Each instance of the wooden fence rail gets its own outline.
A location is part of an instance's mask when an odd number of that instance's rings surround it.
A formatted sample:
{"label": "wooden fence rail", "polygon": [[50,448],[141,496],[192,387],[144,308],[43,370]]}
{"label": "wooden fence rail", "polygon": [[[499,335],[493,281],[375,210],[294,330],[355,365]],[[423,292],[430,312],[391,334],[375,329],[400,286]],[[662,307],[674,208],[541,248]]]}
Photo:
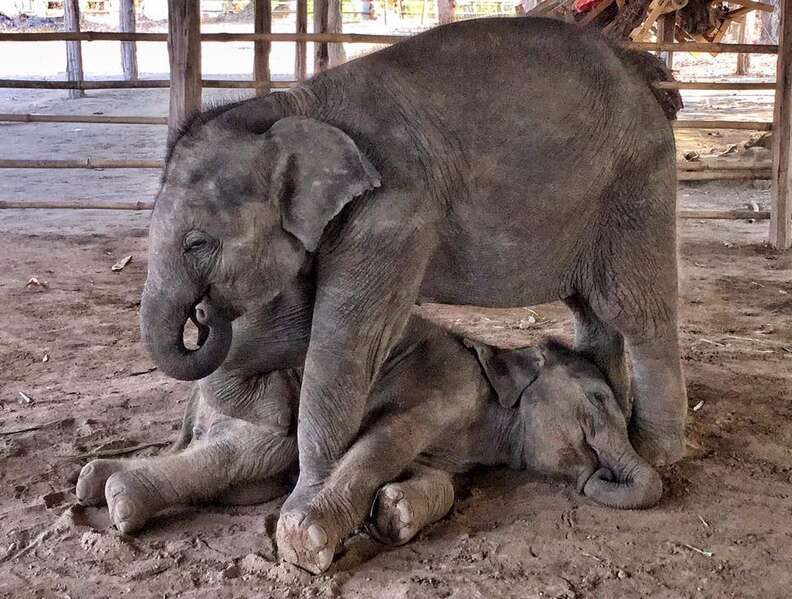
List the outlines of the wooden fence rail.
{"label": "wooden fence rail", "polygon": [[157,160],[109,160],[101,159],[95,160],[89,159],[70,160],[8,159],[0,159],[0,169],[118,169],[160,169],[163,161]]}
{"label": "wooden fence rail", "polygon": [[167,117],[122,116],[94,115],[60,115],[38,114],[22,114],[0,113],[0,122],[52,123],[84,123],[107,124],[148,125],[167,125]]}
{"label": "wooden fence rail", "polygon": [[[0,88],[39,89],[81,89],[86,90],[109,89],[142,89],[169,88],[171,84],[170,80],[139,79],[130,81],[126,80],[95,80],[85,81],[45,80],[30,80],[0,79]],[[296,85],[297,81],[283,81],[257,82],[253,80],[202,80],[202,87],[209,88],[256,88],[262,86],[272,89],[287,89]]]}

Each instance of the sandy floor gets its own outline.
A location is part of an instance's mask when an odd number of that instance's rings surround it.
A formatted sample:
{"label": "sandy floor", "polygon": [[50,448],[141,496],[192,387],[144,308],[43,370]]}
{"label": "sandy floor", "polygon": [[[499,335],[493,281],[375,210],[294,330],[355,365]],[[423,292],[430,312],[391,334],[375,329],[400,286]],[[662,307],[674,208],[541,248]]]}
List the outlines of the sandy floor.
{"label": "sandy floor", "polygon": [[[324,576],[314,578],[276,560],[272,533],[280,502],[245,508],[185,508],[165,514],[137,538],[121,537],[110,528],[103,510],[74,507],[73,483],[79,468],[97,453],[168,441],[177,427],[188,387],[154,372],[139,340],[137,306],[145,272],[147,214],[117,212],[0,210],[0,513],[0,597],[461,597],[788,597],[792,577],[792,257],[766,248],[766,223],[685,221],[681,224],[683,353],[690,394],[690,451],[687,460],[663,471],[667,492],[660,506],[647,512],[616,512],[592,505],[568,485],[528,474],[499,470],[472,474],[453,513],[404,548],[386,549],[361,534],[350,539],[339,562]],[[164,127],[1,124],[0,158],[151,158],[163,154]],[[159,173],[143,171],[14,171],[2,172],[0,199],[150,199]],[[440,321],[503,344],[519,344],[547,334],[570,335],[570,319],[560,306],[540,306],[536,323],[527,310],[483,311],[443,307],[432,310]],[[126,114],[165,114],[165,92],[94,92],[85,100],[66,101],[63,92],[4,91],[0,96],[0,111]],[[762,184],[708,184],[680,188],[680,203],[687,207],[739,207],[755,201],[765,208],[769,197]],[[732,106],[769,119],[768,94],[743,104],[728,94],[690,96],[688,110],[710,115],[717,106]],[[685,146],[725,148],[732,138],[700,133],[684,141]],[[133,260],[122,272],[111,272],[111,265],[128,254]],[[47,287],[25,287],[32,276]]]}

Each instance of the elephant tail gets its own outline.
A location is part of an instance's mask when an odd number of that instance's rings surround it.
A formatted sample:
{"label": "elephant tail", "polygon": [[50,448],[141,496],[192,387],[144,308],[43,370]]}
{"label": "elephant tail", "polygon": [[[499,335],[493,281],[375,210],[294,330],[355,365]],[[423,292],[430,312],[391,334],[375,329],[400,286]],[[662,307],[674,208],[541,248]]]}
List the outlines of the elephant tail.
{"label": "elephant tail", "polygon": [[659,82],[675,82],[673,74],[664,62],[654,55],[643,51],[637,51],[614,45],[614,51],[619,59],[630,69],[644,79],[651,89],[658,103],[662,108],[668,120],[675,120],[679,110],[683,108],[683,102],[679,90],[659,88],[652,84]]}

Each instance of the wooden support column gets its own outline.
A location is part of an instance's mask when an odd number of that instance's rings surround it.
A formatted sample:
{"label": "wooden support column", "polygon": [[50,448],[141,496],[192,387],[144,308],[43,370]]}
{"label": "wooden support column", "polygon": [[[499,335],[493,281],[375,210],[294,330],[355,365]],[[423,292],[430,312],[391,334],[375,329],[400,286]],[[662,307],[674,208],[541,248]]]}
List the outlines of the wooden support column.
{"label": "wooden support column", "polygon": [[772,172],[770,242],[774,247],[784,250],[792,248],[792,163],[792,73],[792,0],[782,0],[778,3],[781,10],[781,23],[779,29],[779,45],[777,65],[775,102],[773,126],[773,163]]}
{"label": "wooden support column", "polygon": [[[257,83],[266,85],[261,85],[256,88],[256,94],[260,96],[268,94],[270,91],[271,76],[270,67],[270,61],[271,43],[268,41],[258,41],[254,43],[254,78]],[[271,0],[254,0],[254,33],[271,33],[272,16],[271,5]]]}
{"label": "wooden support column", "polygon": [[[125,80],[138,80],[138,69],[136,49],[136,42],[120,42],[122,67]],[[119,7],[119,31],[133,33],[136,31],[136,24],[134,0],[120,0]]]}
{"label": "wooden support column", "polygon": [[[663,43],[674,43],[675,39],[676,12],[672,12],[662,15],[658,21],[658,26],[657,41]],[[673,69],[673,58],[674,54],[671,52],[660,52],[660,58],[665,62],[669,69]]]}
{"label": "wooden support column", "polygon": [[437,12],[439,25],[445,24],[453,22],[455,17],[455,0],[437,0]]}
{"label": "wooden support column", "polygon": [[[295,69],[295,78],[300,81],[306,79],[307,75],[307,42],[296,42]],[[307,0],[297,0],[296,7],[297,7],[296,16],[296,33],[307,33]]]}
{"label": "wooden support column", "polygon": [[[738,43],[743,44],[753,43],[756,11],[753,11],[746,14],[740,22],[739,26]],[[736,75],[747,75],[750,71],[750,54],[738,54],[737,58]]]}
{"label": "wooden support column", "polygon": [[[67,74],[69,81],[78,81],[82,82],[84,80],[81,47],[81,42],[77,41],[66,41]],[[78,0],[64,0],[63,4],[64,10],[64,30],[70,32],[80,32],[80,16]],[[85,91],[78,89],[72,89],[68,91],[68,98],[80,98],[85,96]]]}
{"label": "wooden support column", "polygon": [[169,126],[169,138],[173,136],[184,119],[188,114],[201,108],[201,55],[200,32],[200,11],[199,0],[168,0],[168,47],[170,67],[170,97],[168,122]]}
{"label": "wooden support column", "polygon": [[[314,0],[314,33],[342,33],[343,26],[342,21],[341,0]],[[343,44],[335,43],[314,43],[314,72],[317,73],[344,62],[345,56]]]}

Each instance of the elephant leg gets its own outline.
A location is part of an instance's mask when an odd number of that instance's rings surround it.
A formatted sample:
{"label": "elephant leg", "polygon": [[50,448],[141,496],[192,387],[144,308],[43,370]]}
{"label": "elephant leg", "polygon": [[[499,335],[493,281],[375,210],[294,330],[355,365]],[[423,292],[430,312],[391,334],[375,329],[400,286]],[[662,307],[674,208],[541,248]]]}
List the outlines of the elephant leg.
{"label": "elephant leg", "polygon": [[585,299],[577,294],[563,300],[575,316],[575,349],[596,365],[603,372],[626,419],[629,423],[632,410],[632,404],[630,392],[630,376],[627,365],[624,341],[622,334],[599,318]]}
{"label": "elephant leg", "polygon": [[455,495],[452,476],[449,472],[419,465],[415,465],[406,479],[384,485],[377,494],[372,508],[369,529],[373,536],[384,543],[394,545],[403,545],[412,539],[425,527],[445,517],[452,509]]}
{"label": "elephant leg", "polygon": [[[226,495],[231,500],[235,495],[228,490],[236,486],[245,487],[254,482],[273,477],[295,463],[297,458],[295,438],[259,432],[256,438],[234,432],[218,439],[210,439],[191,446],[181,453],[147,461],[138,468],[118,471],[110,475],[105,485],[105,495],[112,522],[122,533],[129,534],[142,528],[148,520],[159,512],[171,506],[207,502]],[[237,501],[242,498],[237,491]]]}
{"label": "elephant leg", "polygon": [[[300,471],[298,482],[282,509],[277,531],[278,550],[285,559],[314,572],[323,571],[331,562],[333,549],[328,547],[320,552],[305,547],[325,546],[347,532],[346,522],[353,520],[342,500],[334,507],[331,495],[318,496],[330,475],[359,432],[370,390],[388,354],[400,339],[419,291],[426,264],[431,253],[426,236],[433,234],[430,227],[416,227],[404,238],[403,218],[386,215],[380,221],[394,224],[398,229],[392,237],[381,232],[376,239],[366,239],[367,230],[349,234],[354,241],[339,243],[333,250],[334,256],[318,256],[318,283],[311,338],[305,364],[300,398],[298,432]],[[324,540],[320,537],[306,545],[310,529],[316,531],[314,515],[320,515],[332,530]],[[379,207],[397,205],[382,196],[375,204]],[[369,252],[372,247],[377,247],[376,255]]]}
{"label": "elephant leg", "polygon": [[424,405],[396,414],[383,417],[367,430],[344,455],[313,499],[310,510],[300,521],[296,515],[289,514],[282,516],[279,524],[278,549],[282,558],[316,574],[325,571],[331,564],[337,547],[343,539],[364,522],[370,511],[376,494],[382,485],[399,477],[413,462],[439,426],[434,420],[434,410]]}
{"label": "elephant leg", "polygon": [[107,459],[96,459],[86,464],[81,470],[76,485],[75,493],[79,504],[90,506],[101,505],[105,502],[104,488],[108,479],[117,472],[132,470],[150,465],[155,465],[162,457],[151,457],[147,458]]}

